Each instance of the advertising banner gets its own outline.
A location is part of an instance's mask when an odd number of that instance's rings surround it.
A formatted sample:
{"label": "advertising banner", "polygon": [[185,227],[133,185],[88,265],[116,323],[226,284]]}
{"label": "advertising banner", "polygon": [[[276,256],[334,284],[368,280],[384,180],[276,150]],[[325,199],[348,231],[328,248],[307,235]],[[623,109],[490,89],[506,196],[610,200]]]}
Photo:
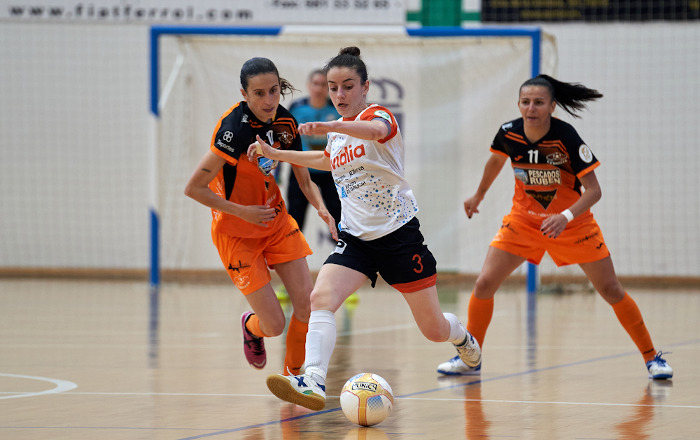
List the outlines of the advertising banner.
{"label": "advertising banner", "polygon": [[316,24],[404,24],[406,14],[405,0],[259,0],[131,0],[127,1],[113,0],[93,0],[86,2],[75,0],[47,0],[43,1],[9,0],[0,0],[0,20],[44,22],[50,23],[65,22],[153,24],[270,26]]}
{"label": "advertising banner", "polygon": [[597,22],[614,22],[618,21],[635,22],[657,20],[679,21],[696,20],[700,19],[700,0],[655,1],[603,0],[482,0],[481,19],[485,22],[555,22],[574,21]]}

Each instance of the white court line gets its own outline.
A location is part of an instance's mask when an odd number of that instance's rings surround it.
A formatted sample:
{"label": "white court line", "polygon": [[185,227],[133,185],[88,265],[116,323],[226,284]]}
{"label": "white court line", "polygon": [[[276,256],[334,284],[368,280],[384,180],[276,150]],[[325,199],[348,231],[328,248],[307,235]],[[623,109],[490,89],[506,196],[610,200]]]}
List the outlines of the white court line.
{"label": "white court line", "polygon": [[51,382],[57,386],[53,389],[37,392],[20,393],[20,394],[13,393],[5,396],[0,396],[0,399],[5,399],[27,397],[37,396],[42,395],[62,393],[77,388],[77,384],[72,382],[63,380],[36,376],[19,375],[3,373],[0,373],[0,376],[6,377]]}
{"label": "white court line", "polygon": [[[643,407],[700,409],[698,405],[647,404],[621,403],[591,402],[537,401],[513,400],[502,400],[450,398],[427,398],[405,397],[395,397],[396,400],[432,401],[459,402],[504,403],[513,404],[538,404],[561,405],[599,406],[610,407]],[[145,393],[133,392],[71,392],[70,395],[95,395],[118,396],[185,396],[218,397],[246,397],[277,398],[269,394],[244,394],[222,393],[155,393],[149,392]],[[340,396],[327,395],[327,398],[338,399]]]}
{"label": "white court line", "polygon": [[403,398],[396,398],[394,399],[403,400],[438,401],[476,402],[506,403],[519,404],[540,404],[563,405],[599,406],[641,407],[672,408],[677,408],[700,409],[700,406],[694,405],[647,404],[608,403],[602,402],[571,402],[549,401],[533,401],[511,400],[497,400],[475,399],[443,398],[415,398],[411,397]]}

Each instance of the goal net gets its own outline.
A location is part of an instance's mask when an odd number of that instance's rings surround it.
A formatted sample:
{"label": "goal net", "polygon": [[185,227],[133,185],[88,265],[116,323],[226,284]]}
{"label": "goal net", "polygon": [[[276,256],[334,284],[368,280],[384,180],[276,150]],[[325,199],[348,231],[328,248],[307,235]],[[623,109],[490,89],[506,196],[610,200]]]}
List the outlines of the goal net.
{"label": "goal net", "polygon": [[[154,171],[155,178],[154,205],[160,221],[160,264],[163,269],[212,269],[222,266],[210,237],[210,210],[183,196],[184,185],[208,147],[217,120],[232,105],[241,100],[239,76],[241,65],[251,57],[268,57],[277,65],[280,75],[300,90],[280,103],[287,107],[293,99],[306,96],[305,85],[309,72],[322,66],[344,46],[357,45],[368,68],[370,84],[368,101],[386,106],[397,116],[405,143],[406,175],[418,199],[420,210],[418,215],[427,243],[437,258],[439,270],[463,273],[478,273],[491,239],[499,226],[500,216],[507,213],[511,205],[513,173],[502,172],[479,210],[487,213],[482,221],[465,222],[463,199],[478,187],[491,142],[501,123],[519,116],[516,105],[518,86],[537,72],[556,74],[556,49],[553,39],[533,28],[451,29],[452,35],[440,35],[439,31],[414,31],[368,28],[315,28],[314,32],[284,28],[285,32],[273,35],[199,35],[194,31],[183,32],[167,31],[157,36],[159,48],[154,74],[158,85]],[[325,225],[314,215],[308,215],[304,232],[314,252],[309,262],[312,269],[318,269],[333,246],[326,239]],[[282,175],[279,182],[285,196],[286,177]]]}

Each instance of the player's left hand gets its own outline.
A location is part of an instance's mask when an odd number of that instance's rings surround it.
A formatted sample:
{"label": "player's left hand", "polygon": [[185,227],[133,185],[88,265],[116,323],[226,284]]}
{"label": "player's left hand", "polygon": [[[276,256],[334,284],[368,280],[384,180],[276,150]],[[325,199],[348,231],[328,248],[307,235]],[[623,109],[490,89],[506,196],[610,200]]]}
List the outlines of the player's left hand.
{"label": "player's left hand", "polygon": [[543,235],[549,238],[556,238],[563,232],[567,225],[568,221],[566,217],[562,214],[556,214],[558,215],[553,215],[545,219],[542,223],[540,229]]}
{"label": "player's left hand", "polygon": [[331,131],[331,126],[329,122],[319,121],[321,122],[311,122],[303,123],[298,126],[298,130],[300,134],[307,135],[324,135]]}

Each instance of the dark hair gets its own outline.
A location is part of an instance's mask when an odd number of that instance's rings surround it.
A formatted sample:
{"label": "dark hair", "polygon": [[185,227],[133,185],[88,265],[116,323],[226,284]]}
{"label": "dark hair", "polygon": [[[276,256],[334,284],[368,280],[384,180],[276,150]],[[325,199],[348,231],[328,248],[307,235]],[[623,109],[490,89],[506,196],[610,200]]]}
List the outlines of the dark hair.
{"label": "dark hair", "polygon": [[530,79],[526,81],[521,85],[520,90],[524,87],[529,86],[538,86],[545,87],[549,92],[554,101],[563,109],[571,115],[578,118],[581,117],[575,112],[587,108],[585,102],[593,101],[604,96],[595,89],[591,89],[579,83],[568,83],[557,80],[545,74],[541,74],[536,77]]}
{"label": "dark hair", "polygon": [[293,93],[296,89],[292,86],[290,82],[285,79],[280,77],[278,70],[273,62],[267,58],[255,57],[246,61],[241,68],[240,77],[241,86],[247,91],[248,87],[248,80],[251,78],[261,74],[273,73],[278,77],[282,96],[288,93]]}
{"label": "dark hair", "polygon": [[360,49],[354,46],[350,46],[341,49],[338,55],[331,59],[323,69],[326,74],[330,69],[335,67],[340,68],[346,68],[353,69],[360,77],[362,85],[366,82],[368,78],[367,69],[365,64],[360,57]]}
{"label": "dark hair", "polygon": [[310,72],[308,76],[308,80],[311,80],[314,76],[319,74],[324,76],[325,78],[326,74],[326,72],[324,69],[318,68],[320,69],[315,69]]}

